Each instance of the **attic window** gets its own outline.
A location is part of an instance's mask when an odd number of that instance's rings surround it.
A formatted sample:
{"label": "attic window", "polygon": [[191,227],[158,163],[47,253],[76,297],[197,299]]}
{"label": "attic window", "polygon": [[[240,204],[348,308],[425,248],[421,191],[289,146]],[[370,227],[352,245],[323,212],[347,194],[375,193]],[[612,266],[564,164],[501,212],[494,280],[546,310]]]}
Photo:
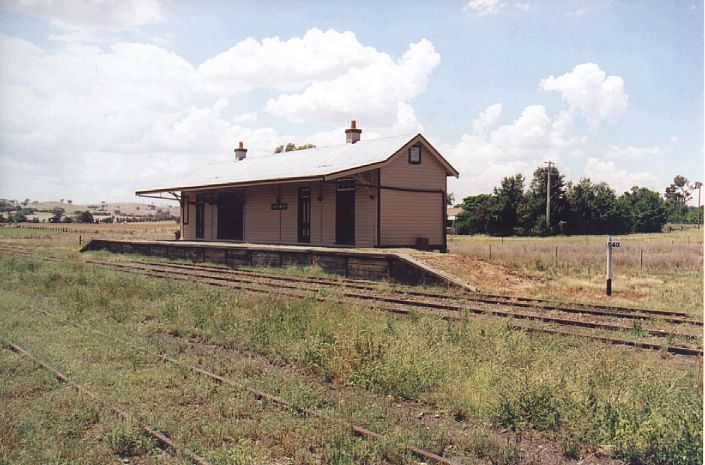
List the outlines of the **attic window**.
{"label": "attic window", "polygon": [[409,148],[409,158],[408,160],[410,164],[421,164],[421,147],[417,145]]}

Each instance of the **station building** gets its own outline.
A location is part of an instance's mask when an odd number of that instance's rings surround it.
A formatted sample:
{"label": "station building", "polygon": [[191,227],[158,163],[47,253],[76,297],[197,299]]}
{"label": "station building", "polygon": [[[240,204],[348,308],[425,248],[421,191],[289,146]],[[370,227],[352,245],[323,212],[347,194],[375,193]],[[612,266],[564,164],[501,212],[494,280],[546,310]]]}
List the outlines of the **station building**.
{"label": "station building", "polygon": [[363,248],[386,247],[417,247],[446,251],[446,208],[447,176],[458,176],[458,171],[420,134],[361,141],[361,131],[352,120],[351,127],[345,130],[346,144],[249,157],[242,141],[234,151],[235,157],[231,162],[216,168],[217,174],[164,187],[136,191],[137,196],[163,198],[166,193],[181,202],[181,240],[196,241],[228,241],[267,244]]}

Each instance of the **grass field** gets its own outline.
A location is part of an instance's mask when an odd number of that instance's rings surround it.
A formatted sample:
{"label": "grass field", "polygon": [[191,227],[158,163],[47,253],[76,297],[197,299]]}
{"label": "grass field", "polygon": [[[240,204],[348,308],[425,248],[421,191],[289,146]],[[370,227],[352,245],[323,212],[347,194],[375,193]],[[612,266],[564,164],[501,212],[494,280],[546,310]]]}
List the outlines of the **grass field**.
{"label": "grass field", "polygon": [[[82,263],[72,255],[77,248],[72,233],[1,228],[0,241],[51,249],[66,257],[61,263],[5,254],[0,257],[0,336],[23,346],[75,380],[98,392],[102,401],[94,401],[55,381],[48,373],[4,348],[0,355],[0,463],[119,463],[124,457],[134,464],[189,463],[182,457],[169,455],[139,431],[137,424],[146,424],[163,432],[214,463],[419,463],[405,449],[410,443],[466,464],[593,463],[702,464],[702,361],[685,360],[582,340],[509,331],[504,321],[472,316],[455,323],[421,317],[402,318],[366,307],[233,292],[189,282],[171,282],[124,274]],[[471,278],[479,266],[496,273],[494,289],[490,279],[477,281],[484,288],[567,299],[586,294],[603,277],[581,272],[588,258],[535,266],[536,257],[498,255],[492,259],[473,256],[487,238],[454,239],[451,247],[458,255],[421,254],[429,261],[454,263],[454,271]],[[679,270],[657,260],[650,269],[622,263],[617,276],[642,289],[638,302],[666,307],[683,306],[702,316],[702,272],[685,257]],[[386,434],[384,441],[374,442],[353,435],[341,424],[327,424],[251,397],[247,387],[274,393],[289,401]],[[189,371],[158,360],[160,352],[235,380],[239,387],[217,385]],[[687,248],[695,233],[685,232],[646,237],[655,241],[654,252],[671,239],[702,260],[702,241],[698,252]],[[534,254],[550,246],[571,247],[571,239],[536,239]],[[119,420],[107,406],[117,405],[135,415],[134,421]],[[512,285],[496,288],[501,273]],[[94,328],[109,336],[95,335]]]}
{"label": "grass field", "polygon": [[497,238],[485,236],[450,236],[448,255],[415,253],[419,257],[440,268],[455,274],[486,291],[546,298],[562,301],[580,301],[685,310],[702,319],[703,309],[703,231],[690,228],[684,230],[655,234],[636,234],[619,237],[622,246],[613,252],[613,296],[605,296],[606,254],[606,236],[565,236],[546,238]]}

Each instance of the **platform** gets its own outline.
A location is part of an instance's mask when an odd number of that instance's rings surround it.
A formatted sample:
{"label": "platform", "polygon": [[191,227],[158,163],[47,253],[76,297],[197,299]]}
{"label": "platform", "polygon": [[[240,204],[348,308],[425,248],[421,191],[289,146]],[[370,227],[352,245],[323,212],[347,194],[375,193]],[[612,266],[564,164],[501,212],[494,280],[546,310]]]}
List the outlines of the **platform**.
{"label": "platform", "polygon": [[402,252],[385,249],[366,249],[290,246],[244,243],[189,241],[180,240],[168,241],[93,239],[82,248],[80,252],[104,250],[116,253],[129,253],[202,262],[210,262],[223,264],[234,267],[245,266],[269,266],[277,267],[318,265],[326,272],[352,278],[376,280],[390,279],[395,282],[413,285],[436,285],[456,287],[471,290],[476,290],[458,278],[435,268]]}

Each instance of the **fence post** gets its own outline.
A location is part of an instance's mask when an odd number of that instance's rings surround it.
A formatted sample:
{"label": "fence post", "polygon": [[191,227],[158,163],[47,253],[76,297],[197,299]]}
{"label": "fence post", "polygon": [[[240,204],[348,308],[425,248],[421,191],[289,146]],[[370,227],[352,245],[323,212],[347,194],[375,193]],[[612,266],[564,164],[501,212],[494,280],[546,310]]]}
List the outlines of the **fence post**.
{"label": "fence post", "polygon": [[491,262],[492,257],[492,253],[491,244],[489,246],[489,259]]}
{"label": "fence post", "polygon": [[643,269],[643,249],[641,249],[640,252],[640,268]]}
{"label": "fence post", "polygon": [[83,245],[82,244],[82,237],[83,236],[79,235],[79,246]]}
{"label": "fence post", "polygon": [[555,249],[555,259],[557,263],[558,255],[558,246],[556,246]]}

